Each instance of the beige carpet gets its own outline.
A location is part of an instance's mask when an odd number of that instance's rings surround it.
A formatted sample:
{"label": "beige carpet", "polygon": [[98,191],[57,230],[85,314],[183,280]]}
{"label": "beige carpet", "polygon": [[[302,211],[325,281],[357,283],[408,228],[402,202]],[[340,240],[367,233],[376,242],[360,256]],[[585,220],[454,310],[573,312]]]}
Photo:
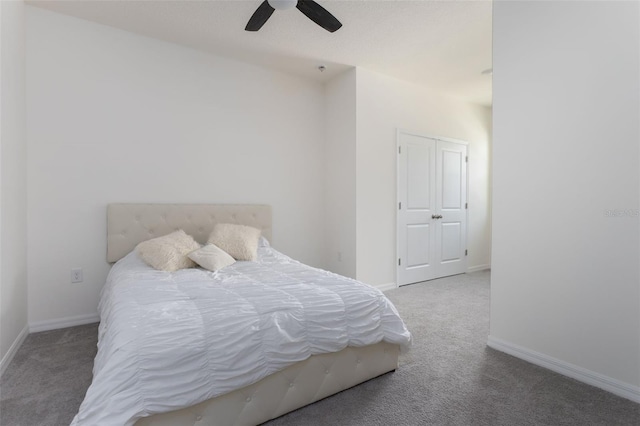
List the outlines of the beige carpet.
{"label": "beige carpet", "polygon": [[[482,272],[452,277],[404,287],[387,293],[402,315],[414,337],[414,346],[408,354],[402,356],[398,370],[267,423],[268,426],[302,425],[309,426],[341,425],[358,426],[425,425],[503,425],[507,426],[544,425],[625,425],[640,426],[640,405],[485,347],[489,329],[489,272]],[[75,414],[91,379],[92,360],[95,355],[96,325],[90,325],[30,335],[0,381],[0,426],[67,425]]]}

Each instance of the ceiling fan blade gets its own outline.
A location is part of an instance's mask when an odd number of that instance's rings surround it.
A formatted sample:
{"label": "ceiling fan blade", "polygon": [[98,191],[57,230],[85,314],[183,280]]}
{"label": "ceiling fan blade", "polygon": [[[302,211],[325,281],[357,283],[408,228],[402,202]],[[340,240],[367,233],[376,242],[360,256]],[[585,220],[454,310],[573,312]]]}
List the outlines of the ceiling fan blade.
{"label": "ceiling fan blade", "polygon": [[342,25],[333,15],[313,0],[299,0],[296,7],[305,15],[310,19],[323,28],[330,32],[334,32],[339,29]]}
{"label": "ceiling fan blade", "polygon": [[265,0],[256,10],[249,20],[245,28],[246,31],[258,31],[265,23],[270,17],[273,13],[275,9],[269,5],[268,1]]}

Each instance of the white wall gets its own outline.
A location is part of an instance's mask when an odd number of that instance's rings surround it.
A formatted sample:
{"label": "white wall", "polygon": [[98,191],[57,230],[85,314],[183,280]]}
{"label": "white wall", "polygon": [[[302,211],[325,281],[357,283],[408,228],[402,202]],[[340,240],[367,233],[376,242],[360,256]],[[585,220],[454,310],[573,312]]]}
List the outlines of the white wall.
{"label": "white wall", "polygon": [[490,251],[490,185],[489,166],[491,110],[487,108],[462,101],[419,86],[357,67],[357,120],[356,169],[357,279],[376,285],[382,285],[396,282],[396,250],[396,163],[397,159],[396,130],[400,128],[469,142],[469,212],[468,241],[469,257],[468,266],[475,269],[486,268],[491,264]]}
{"label": "white wall", "polygon": [[20,340],[26,335],[27,313],[27,275],[26,262],[27,256],[26,241],[27,231],[26,212],[27,208],[26,153],[25,63],[25,35],[24,4],[20,1],[0,1],[0,8],[0,162],[0,360],[0,370],[5,368]]}
{"label": "white wall", "polygon": [[325,265],[331,271],[354,278],[356,277],[356,131],[356,71],[353,69],[331,79],[325,86],[326,127],[325,144],[325,207],[324,205],[326,239],[325,244]]}
{"label": "white wall", "polygon": [[[38,328],[48,321],[61,318],[92,319],[95,314],[98,296],[109,267],[106,261],[106,203],[114,202],[266,203],[272,205],[274,217],[274,247],[310,265],[323,266],[324,242],[324,88],[318,83],[218,57],[100,25],[27,6],[28,203],[29,321]],[[84,267],[84,284],[70,284],[71,267]]]}
{"label": "white wall", "polygon": [[[600,381],[600,386],[611,385],[640,401],[640,332],[639,218],[636,213],[639,206],[640,83],[639,6],[637,2],[494,2],[494,15],[493,234],[491,322],[491,340],[527,352],[534,352],[562,367],[584,369]],[[626,209],[616,217],[607,217],[607,210]]]}

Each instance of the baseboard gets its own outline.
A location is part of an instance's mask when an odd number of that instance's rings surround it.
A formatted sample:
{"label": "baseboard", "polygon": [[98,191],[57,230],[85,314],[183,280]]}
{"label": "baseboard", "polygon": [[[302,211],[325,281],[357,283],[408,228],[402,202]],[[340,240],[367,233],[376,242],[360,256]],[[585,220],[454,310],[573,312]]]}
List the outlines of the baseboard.
{"label": "baseboard", "polygon": [[8,366],[13,359],[17,351],[25,340],[29,333],[29,326],[25,325],[5,355],[0,362],[0,376],[3,375]]}
{"label": "baseboard", "polygon": [[516,357],[566,376],[607,391],[635,402],[640,403],[640,386],[635,386],[586,369],[549,356],[497,338],[489,336],[487,343],[489,347]]}
{"label": "baseboard", "polygon": [[85,315],[42,321],[32,322],[29,323],[29,332],[33,333],[36,332],[46,331],[93,323],[99,322],[99,317],[97,313],[93,314]]}
{"label": "baseboard", "polygon": [[479,265],[468,267],[467,269],[467,273],[477,272],[481,271],[488,270],[492,267],[491,266],[490,264],[481,264],[483,265]]}
{"label": "baseboard", "polygon": [[384,292],[385,291],[392,290],[398,288],[398,286],[393,282],[389,283],[388,283],[377,285],[375,287]]}

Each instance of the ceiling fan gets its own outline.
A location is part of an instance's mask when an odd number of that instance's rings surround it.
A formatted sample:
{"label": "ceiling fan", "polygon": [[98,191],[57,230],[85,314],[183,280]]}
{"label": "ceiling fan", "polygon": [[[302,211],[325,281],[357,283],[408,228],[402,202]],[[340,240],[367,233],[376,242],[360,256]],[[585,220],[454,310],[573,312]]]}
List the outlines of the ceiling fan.
{"label": "ceiling fan", "polygon": [[282,10],[291,8],[295,6],[299,10],[310,19],[329,32],[334,32],[339,29],[342,25],[333,15],[313,0],[264,0],[251,17],[245,29],[247,31],[258,31],[265,23],[276,9]]}

